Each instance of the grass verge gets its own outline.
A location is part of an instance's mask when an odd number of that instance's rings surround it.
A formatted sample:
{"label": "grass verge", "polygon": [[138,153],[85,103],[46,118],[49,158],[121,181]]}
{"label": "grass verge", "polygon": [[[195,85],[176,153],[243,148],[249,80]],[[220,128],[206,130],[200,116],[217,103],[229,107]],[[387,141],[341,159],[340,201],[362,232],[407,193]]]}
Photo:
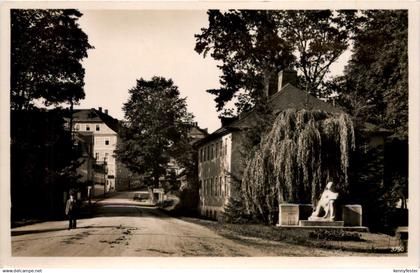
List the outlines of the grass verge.
{"label": "grass verge", "polygon": [[[207,227],[217,232],[218,234],[230,239],[247,244],[256,239],[271,241],[275,241],[304,246],[317,248],[365,253],[393,253],[404,254],[405,250],[398,239],[389,235],[364,232],[353,232],[348,231],[342,232],[332,232],[332,234],[326,234],[324,230],[283,229],[278,227],[261,225],[262,224],[235,224],[221,223],[209,220],[183,217],[182,219],[197,224]],[[318,234],[323,234],[323,236],[315,236]]]}

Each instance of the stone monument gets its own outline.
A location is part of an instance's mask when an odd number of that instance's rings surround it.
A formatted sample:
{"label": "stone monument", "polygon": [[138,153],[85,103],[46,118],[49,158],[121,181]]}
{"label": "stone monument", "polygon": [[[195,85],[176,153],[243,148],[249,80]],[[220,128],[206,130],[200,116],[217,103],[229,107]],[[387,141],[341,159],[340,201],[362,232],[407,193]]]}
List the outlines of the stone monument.
{"label": "stone monument", "polygon": [[[342,229],[355,230],[363,232],[369,231],[367,228],[362,226],[362,206],[357,204],[341,205],[341,210],[336,208],[339,195],[338,193],[334,191],[333,182],[328,182],[317,203],[315,209],[313,204],[295,204],[287,203],[279,204],[279,221],[277,226],[287,228],[299,227],[300,228],[313,228]],[[337,211],[341,211],[341,215],[336,216]]]}
{"label": "stone monument", "polygon": [[[332,191],[333,182],[328,182],[324,191],[323,192],[314,212],[312,214],[308,219],[309,220],[316,220],[314,221],[327,220],[334,221],[335,219],[335,206],[334,202],[336,201],[338,197],[338,193]],[[324,212],[324,215],[321,216],[321,212]]]}
{"label": "stone monument", "polygon": [[299,226],[344,226],[344,221],[335,221],[335,202],[338,197],[338,193],[332,190],[333,182],[328,182],[317,204],[316,208],[308,219],[309,220],[303,220],[299,221]]}

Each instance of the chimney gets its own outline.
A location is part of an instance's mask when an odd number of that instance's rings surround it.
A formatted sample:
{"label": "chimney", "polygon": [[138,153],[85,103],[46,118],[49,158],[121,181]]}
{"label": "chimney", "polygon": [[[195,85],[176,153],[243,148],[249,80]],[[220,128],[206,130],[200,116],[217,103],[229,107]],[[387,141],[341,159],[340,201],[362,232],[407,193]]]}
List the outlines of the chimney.
{"label": "chimney", "polygon": [[104,113],[108,115],[108,109],[106,109],[105,108]]}
{"label": "chimney", "polygon": [[291,69],[287,69],[280,71],[278,75],[278,91],[280,91],[285,85],[290,84],[294,86],[298,85],[297,84],[297,72]]}
{"label": "chimney", "polygon": [[98,107],[99,112],[102,112],[102,107]]}
{"label": "chimney", "polygon": [[219,117],[220,121],[221,121],[222,127],[226,126],[238,118],[236,117]]}

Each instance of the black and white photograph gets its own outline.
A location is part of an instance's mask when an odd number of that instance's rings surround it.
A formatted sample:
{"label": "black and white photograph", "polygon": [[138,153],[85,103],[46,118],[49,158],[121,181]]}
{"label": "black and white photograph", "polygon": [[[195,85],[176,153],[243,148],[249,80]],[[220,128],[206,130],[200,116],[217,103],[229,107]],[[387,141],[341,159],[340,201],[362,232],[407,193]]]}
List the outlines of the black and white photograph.
{"label": "black and white photograph", "polygon": [[414,9],[404,5],[381,8],[335,5],[306,8],[275,5],[264,7],[215,5],[192,9],[161,5],[157,8],[104,8],[79,5],[9,6],[1,11],[9,44],[2,43],[2,51],[6,49],[8,77],[2,79],[2,117],[2,155],[2,178],[2,211],[11,258],[120,257],[196,258],[211,257],[273,258],[300,257],[334,258],[339,257],[376,259],[405,261],[419,253],[418,242],[413,242],[419,220],[410,210],[418,211],[418,178],[408,174],[412,162],[411,149],[418,146],[409,135],[417,132],[408,113],[419,107],[411,92],[418,92],[418,86],[411,86],[413,60],[409,51],[412,28],[419,29],[409,23]]}

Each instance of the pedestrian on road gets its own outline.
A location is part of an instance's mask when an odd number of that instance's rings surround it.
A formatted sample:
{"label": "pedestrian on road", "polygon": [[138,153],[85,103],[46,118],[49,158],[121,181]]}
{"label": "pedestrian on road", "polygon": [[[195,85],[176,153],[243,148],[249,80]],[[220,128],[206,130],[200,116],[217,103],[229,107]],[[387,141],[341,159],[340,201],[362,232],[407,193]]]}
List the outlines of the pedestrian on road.
{"label": "pedestrian on road", "polygon": [[69,219],[69,225],[68,229],[76,228],[76,201],[74,198],[73,192],[72,194],[71,192],[69,198],[66,203],[65,213],[68,217]]}

